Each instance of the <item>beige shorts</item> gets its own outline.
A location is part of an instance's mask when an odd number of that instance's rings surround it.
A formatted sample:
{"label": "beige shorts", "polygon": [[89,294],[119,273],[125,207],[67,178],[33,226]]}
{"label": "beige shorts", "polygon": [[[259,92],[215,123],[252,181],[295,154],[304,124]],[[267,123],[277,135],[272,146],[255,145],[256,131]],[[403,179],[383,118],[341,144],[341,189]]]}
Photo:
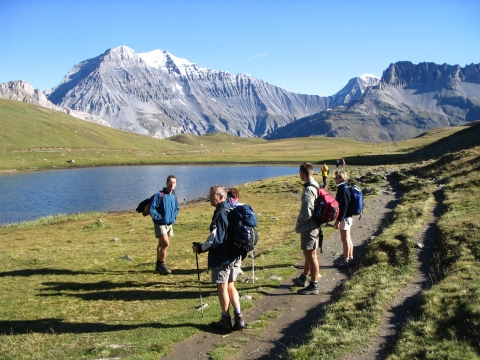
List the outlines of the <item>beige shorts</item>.
{"label": "beige shorts", "polygon": [[155,224],[154,222],[155,237],[158,238],[164,235],[168,235],[170,237],[174,236],[173,229],[173,225],[163,225]]}
{"label": "beige shorts", "polygon": [[317,228],[315,229],[310,231],[304,232],[301,233],[301,250],[314,250],[318,248],[319,234],[319,229]]}
{"label": "beige shorts", "polygon": [[345,219],[341,221],[339,225],[339,229],[342,230],[350,230],[351,227],[353,222],[353,218],[351,217],[347,217],[349,218],[343,218]]}
{"label": "beige shorts", "polygon": [[222,267],[214,268],[211,269],[212,273],[212,283],[222,283],[232,282],[236,281],[241,269],[241,255],[238,258],[229,264]]}

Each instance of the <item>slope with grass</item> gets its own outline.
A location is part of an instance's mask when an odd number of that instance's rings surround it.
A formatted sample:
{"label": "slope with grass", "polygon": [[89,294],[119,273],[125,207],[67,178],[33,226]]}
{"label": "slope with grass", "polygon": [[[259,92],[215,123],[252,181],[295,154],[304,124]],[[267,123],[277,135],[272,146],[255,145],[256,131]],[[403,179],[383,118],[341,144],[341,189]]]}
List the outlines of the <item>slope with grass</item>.
{"label": "slope with grass", "polygon": [[210,134],[201,136],[189,135],[179,135],[167,140],[162,140],[109,128],[83,121],[49,109],[12,100],[0,99],[0,171],[26,170],[88,166],[151,164],[206,163],[296,163],[307,161],[318,164],[326,161],[332,164],[339,158],[347,158],[347,164],[368,164],[399,163],[411,160],[407,154],[432,142],[462,129],[461,127],[440,129],[429,132],[418,138],[396,143],[363,143],[348,139],[316,137],[268,141],[257,138],[241,138],[223,133]]}

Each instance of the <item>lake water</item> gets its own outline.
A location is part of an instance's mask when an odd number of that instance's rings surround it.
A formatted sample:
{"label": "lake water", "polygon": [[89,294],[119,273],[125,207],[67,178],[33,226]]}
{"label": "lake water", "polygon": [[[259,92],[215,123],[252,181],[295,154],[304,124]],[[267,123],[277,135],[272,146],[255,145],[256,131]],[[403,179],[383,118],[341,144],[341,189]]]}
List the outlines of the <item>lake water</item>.
{"label": "lake water", "polygon": [[97,167],[78,169],[58,170],[0,175],[0,225],[33,220],[47,215],[72,214],[80,212],[134,210],[140,202],[165,186],[167,176],[173,173],[177,178],[176,194],[180,202],[188,201],[207,196],[210,187],[217,184],[229,187],[256,180],[298,173],[298,166],[246,166],[180,165],[176,166],[141,166]]}

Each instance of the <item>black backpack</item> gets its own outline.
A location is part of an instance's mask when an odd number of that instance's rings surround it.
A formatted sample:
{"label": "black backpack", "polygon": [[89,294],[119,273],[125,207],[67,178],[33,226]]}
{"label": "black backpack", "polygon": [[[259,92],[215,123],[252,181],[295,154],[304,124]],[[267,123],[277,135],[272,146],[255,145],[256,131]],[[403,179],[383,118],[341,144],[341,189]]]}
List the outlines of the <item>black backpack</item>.
{"label": "black backpack", "polygon": [[228,239],[230,246],[230,252],[237,255],[241,255],[243,260],[248,253],[254,249],[258,241],[258,233],[256,229],[257,223],[257,218],[252,206],[245,204],[238,204],[237,206],[229,210],[228,211],[228,219],[229,223],[227,233],[228,231]]}
{"label": "black backpack", "polygon": [[142,214],[144,216],[150,215],[150,211],[149,210],[151,202],[152,202],[155,195],[155,194],[150,197],[140,202],[136,209],[137,212]]}
{"label": "black backpack", "polygon": [[[155,194],[150,197],[140,202],[136,209],[136,210],[138,213],[142,213],[143,216],[147,216],[150,215],[150,206],[153,199],[156,194]],[[164,195],[163,190],[159,190],[161,198],[163,198]]]}

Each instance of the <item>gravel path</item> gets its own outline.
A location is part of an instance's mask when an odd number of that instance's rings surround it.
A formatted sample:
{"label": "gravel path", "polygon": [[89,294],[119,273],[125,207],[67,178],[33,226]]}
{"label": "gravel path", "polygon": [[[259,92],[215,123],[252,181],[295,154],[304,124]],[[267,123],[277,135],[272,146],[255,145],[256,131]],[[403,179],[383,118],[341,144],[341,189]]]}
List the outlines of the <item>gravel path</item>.
{"label": "gravel path", "polygon": [[418,269],[413,280],[398,294],[392,303],[390,308],[386,313],[382,325],[380,326],[378,336],[372,339],[370,343],[366,345],[364,349],[360,349],[355,355],[349,355],[342,358],[341,360],[353,359],[358,360],[379,360],[387,358],[394,350],[403,327],[410,318],[417,316],[421,299],[422,292],[432,285],[431,272],[431,262],[437,236],[437,222],[441,212],[441,204],[443,200],[443,188],[441,187],[434,193],[436,204],[431,212],[430,219],[423,231],[417,235],[415,242],[418,244],[416,259],[418,265]]}
{"label": "gravel path", "polygon": [[[286,279],[280,286],[256,301],[253,307],[244,311],[244,317],[247,323],[257,320],[265,312],[276,310],[281,314],[277,317],[268,320],[270,325],[260,334],[254,334],[246,330],[242,332],[235,332],[226,336],[215,332],[200,332],[196,335],[180,343],[174,345],[171,353],[163,358],[173,360],[198,359],[208,359],[207,353],[215,348],[217,344],[239,337],[249,340],[242,344],[239,350],[231,354],[227,359],[274,359],[279,357],[287,347],[301,343],[321,315],[324,307],[335,293],[340,290],[344,281],[349,279],[356,268],[346,269],[338,269],[334,267],[334,263],[342,253],[342,249],[339,232],[335,231],[330,237],[325,239],[323,245],[323,253],[319,255],[321,277],[319,281],[319,294],[315,296],[304,296],[296,294],[297,287],[290,287],[292,279]],[[398,202],[398,198],[391,188],[380,188],[380,194],[374,197],[366,197],[366,210],[361,219],[355,216],[352,231],[352,238],[355,247],[354,252],[355,257],[359,256],[370,238],[381,233],[391,212]],[[302,264],[296,264],[299,270],[295,276],[300,274]]]}

